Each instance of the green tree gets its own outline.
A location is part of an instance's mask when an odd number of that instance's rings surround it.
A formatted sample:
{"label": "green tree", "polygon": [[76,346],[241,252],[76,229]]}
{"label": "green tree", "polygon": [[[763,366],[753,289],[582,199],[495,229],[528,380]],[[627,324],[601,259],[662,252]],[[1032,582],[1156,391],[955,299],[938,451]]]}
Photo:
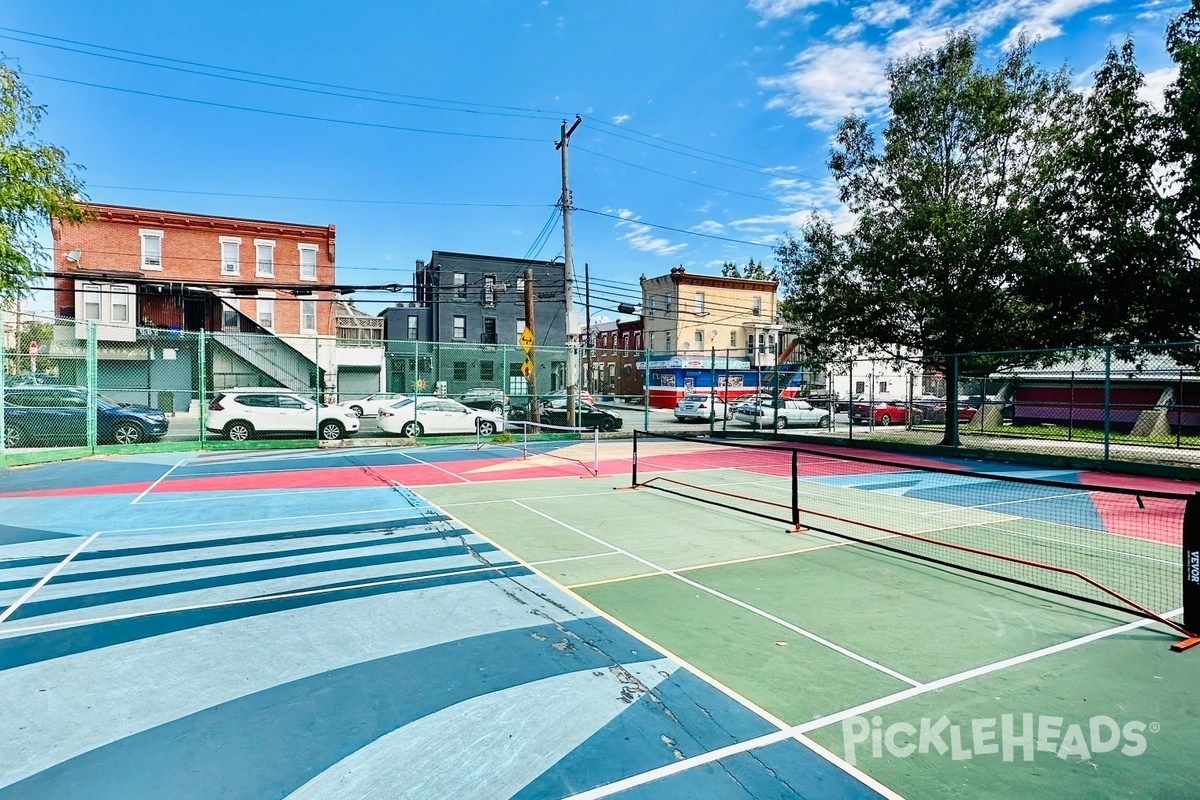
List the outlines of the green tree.
{"label": "green tree", "polygon": [[762,262],[756,262],[750,258],[745,269],[741,270],[735,262],[723,262],[721,274],[726,277],[743,278],[757,280],[771,280],[776,277],[774,270],[768,270]]}
{"label": "green tree", "polygon": [[1166,34],[1166,48],[1179,70],[1178,78],[1167,88],[1165,95],[1164,136],[1169,178],[1171,182],[1171,209],[1179,226],[1180,233],[1189,245],[1194,260],[1200,252],[1200,0],[1192,0],[1188,9],[1170,22]]}
{"label": "green tree", "polygon": [[[806,353],[827,357],[863,349],[921,362],[946,373],[949,387],[957,386],[957,368],[994,368],[995,359],[963,364],[945,354],[1041,347],[1057,343],[1075,323],[1046,312],[1055,310],[1034,288],[1042,288],[1044,274],[1063,274],[1068,253],[1049,221],[1036,213],[1057,187],[1054,167],[1068,142],[1079,101],[1065,69],[1050,74],[1035,67],[1024,40],[1002,55],[993,71],[977,64],[977,42],[970,33],[955,33],[939,48],[893,62],[888,69],[890,113],[879,146],[866,118],[847,116],[838,128],[829,164],[842,200],[857,220],[849,233],[836,232],[827,218],[813,216],[796,237],[788,237],[776,250],[792,320],[800,324]],[[946,444],[957,444],[957,414],[948,411]]]}
{"label": "green tree", "polygon": [[8,301],[25,291],[40,274],[46,253],[37,240],[37,227],[55,217],[70,222],[82,222],[86,215],[80,204],[81,185],[66,161],[66,153],[60,148],[37,141],[37,128],[44,114],[44,108],[33,103],[31,94],[16,71],[0,60],[0,302]]}

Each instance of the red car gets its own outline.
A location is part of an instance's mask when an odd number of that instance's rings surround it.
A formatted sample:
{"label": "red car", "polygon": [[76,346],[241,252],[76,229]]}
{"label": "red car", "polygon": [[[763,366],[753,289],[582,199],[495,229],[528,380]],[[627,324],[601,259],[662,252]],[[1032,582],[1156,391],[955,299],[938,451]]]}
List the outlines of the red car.
{"label": "red car", "polygon": [[[930,396],[914,398],[913,403],[914,410],[920,410],[922,421],[930,423],[941,424],[946,423],[946,403],[945,398]],[[968,404],[964,399],[960,399],[958,407],[958,419],[960,423],[971,423],[979,409]]]}
{"label": "red car", "polygon": [[[867,424],[872,418],[875,425],[886,427],[895,424],[906,424],[908,419],[908,409],[903,405],[890,401],[876,401],[872,404],[864,401],[855,401],[851,407],[851,417],[854,423],[861,424]],[[921,423],[922,415],[920,409],[913,408],[913,424]]]}

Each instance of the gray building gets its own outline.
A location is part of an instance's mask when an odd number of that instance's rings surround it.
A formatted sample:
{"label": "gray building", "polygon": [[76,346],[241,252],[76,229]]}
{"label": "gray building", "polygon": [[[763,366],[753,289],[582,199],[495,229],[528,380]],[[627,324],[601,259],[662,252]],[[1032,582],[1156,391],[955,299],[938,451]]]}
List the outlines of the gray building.
{"label": "gray building", "polygon": [[533,270],[536,356],[539,393],[561,389],[565,383],[566,343],[564,276],[563,263],[448,252],[434,251],[428,262],[417,260],[414,276],[414,301],[383,310],[389,364],[388,389],[394,391],[425,391],[444,381],[451,395],[479,386],[500,387],[513,396],[525,392],[521,366],[524,356],[517,339],[526,325],[524,276],[527,268]]}

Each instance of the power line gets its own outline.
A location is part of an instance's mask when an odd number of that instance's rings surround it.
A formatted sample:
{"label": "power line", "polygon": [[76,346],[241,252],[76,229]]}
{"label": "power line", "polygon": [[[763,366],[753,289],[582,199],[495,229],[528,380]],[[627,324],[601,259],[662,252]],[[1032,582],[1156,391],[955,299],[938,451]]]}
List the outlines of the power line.
{"label": "power line", "polygon": [[579,150],[593,156],[612,161],[646,172],[718,191],[773,203],[779,203],[777,199],[738,191],[667,173],[610,156],[588,149],[582,146],[578,146]]}
{"label": "power line", "polygon": [[233,110],[297,119],[413,133],[493,140],[544,143],[543,139],[468,132],[445,131],[362,121],[341,119],[258,108],[138,90],[129,88],[112,86],[30,72],[24,75],[53,81],[141,96]]}
{"label": "power line", "polygon": [[743,244],[774,249],[774,245],[726,237],[646,222],[639,219],[629,218],[614,214],[575,207],[573,210],[613,219],[627,223],[689,235],[734,243]]}

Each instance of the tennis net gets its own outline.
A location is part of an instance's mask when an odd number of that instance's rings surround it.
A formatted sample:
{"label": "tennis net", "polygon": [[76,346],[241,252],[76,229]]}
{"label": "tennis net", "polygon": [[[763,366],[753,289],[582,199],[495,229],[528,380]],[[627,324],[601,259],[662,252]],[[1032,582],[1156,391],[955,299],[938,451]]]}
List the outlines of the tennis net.
{"label": "tennis net", "polygon": [[800,444],[634,433],[633,485],[785,523],[790,531],[812,531],[963,571],[1158,620],[1174,629],[1194,645],[1200,624],[1200,504],[1192,486],[1162,479],[1129,479],[1127,486],[1101,485],[1088,474],[1062,470],[952,464],[916,456],[854,454]]}

